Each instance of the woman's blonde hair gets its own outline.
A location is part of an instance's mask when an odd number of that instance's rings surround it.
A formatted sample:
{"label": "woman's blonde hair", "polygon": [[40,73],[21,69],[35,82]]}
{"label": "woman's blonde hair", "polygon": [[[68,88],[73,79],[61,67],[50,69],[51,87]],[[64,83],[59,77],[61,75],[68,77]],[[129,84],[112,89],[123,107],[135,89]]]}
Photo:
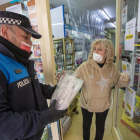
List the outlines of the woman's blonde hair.
{"label": "woman's blonde hair", "polygon": [[114,49],[113,45],[111,41],[107,39],[98,39],[91,44],[91,48],[88,58],[88,60],[92,58],[93,58],[93,52],[96,45],[101,45],[106,51],[106,63],[113,63],[114,59]]}

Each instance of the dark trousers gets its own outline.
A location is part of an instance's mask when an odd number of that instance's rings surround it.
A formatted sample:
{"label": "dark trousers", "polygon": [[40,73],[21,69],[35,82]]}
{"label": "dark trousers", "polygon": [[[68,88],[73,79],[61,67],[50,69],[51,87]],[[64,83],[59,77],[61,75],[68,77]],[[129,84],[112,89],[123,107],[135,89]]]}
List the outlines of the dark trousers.
{"label": "dark trousers", "polygon": [[[101,113],[95,113],[96,115],[96,133],[95,140],[101,140],[103,139],[105,124],[105,122],[109,109]],[[88,110],[81,108],[82,109],[83,119],[83,139],[86,140],[90,140],[90,129],[92,122],[93,112],[89,112]]]}

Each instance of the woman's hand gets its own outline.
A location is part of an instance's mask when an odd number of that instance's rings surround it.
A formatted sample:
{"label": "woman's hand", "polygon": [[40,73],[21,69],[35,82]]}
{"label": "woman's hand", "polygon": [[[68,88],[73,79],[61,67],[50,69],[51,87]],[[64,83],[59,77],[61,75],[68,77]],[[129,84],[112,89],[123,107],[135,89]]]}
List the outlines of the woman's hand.
{"label": "woman's hand", "polygon": [[61,77],[61,76],[65,75],[65,72],[63,70],[62,75],[60,72],[56,73],[56,77],[55,80],[59,81]]}
{"label": "woman's hand", "polygon": [[124,82],[128,82],[126,83],[130,82],[129,74],[123,72],[122,74],[121,72],[121,76],[120,79]]}

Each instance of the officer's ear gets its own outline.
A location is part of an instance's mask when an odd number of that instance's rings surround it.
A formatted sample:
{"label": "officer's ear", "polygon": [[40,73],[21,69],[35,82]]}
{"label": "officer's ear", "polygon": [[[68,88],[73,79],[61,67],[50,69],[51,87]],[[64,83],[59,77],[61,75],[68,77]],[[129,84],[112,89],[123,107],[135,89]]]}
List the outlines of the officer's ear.
{"label": "officer's ear", "polygon": [[10,35],[9,30],[6,26],[3,26],[1,29],[1,36],[8,40],[10,39]]}

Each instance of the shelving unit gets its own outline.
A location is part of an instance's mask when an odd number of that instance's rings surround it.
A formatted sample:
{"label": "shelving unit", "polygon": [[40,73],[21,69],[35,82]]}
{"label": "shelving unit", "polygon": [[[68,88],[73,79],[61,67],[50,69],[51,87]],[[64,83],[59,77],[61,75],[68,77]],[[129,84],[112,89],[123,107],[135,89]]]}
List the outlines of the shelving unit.
{"label": "shelving unit", "polygon": [[104,31],[104,38],[111,40],[111,33],[107,32],[109,31]]}
{"label": "shelving unit", "polygon": [[73,111],[77,112],[75,113],[78,114],[77,110],[77,106],[78,98],[76,96],[73,101],[68,108],[68,110],[67,115],[70,116],[70,113]]}
{"label": "shelving unit", "polygon": [[[138,46],[140,49],[140,44],[136,44],[134,47],[134,51],[132,52],[132,56],[131,67],[132,67],[131,71],[131,75],[129,76],[131,76],[130,80],[131,78],[130,86],[133,87],[137,87],[137,95],[140,96],[140,63],[136,65],[139,65],[139,72],[137,71],[136,73],[136,67],[135,69],[136,64],[136,60],[139,59],[140,59],[139,54],[138,56],[137,52],[140,52],[140,50],[138,50]],[[137,85],[134,81],[135,76],[138,76],[138,82]]]}
{"label": "shelving unit", "polygon": [[39,59],[43,59],[40,57],[30,57],[29,60],[31,60],[35,61]]}
{"label": "shelving unit", "polygon": [[[62,72],[64,70],[73,70],[74,72],[75,68],[74,52],[74,46],[73,39],[71,38],[59,38],[61,39],[57,39],[53,40],[54,48],[55,61],[56,67],[56,71],[58,72]],[[73,112],[73,110],[77,112],[77,98],[75,97],[73,101],[69,107],[68,106],[68,110],[67,114],[69,117],[72,110]]]}
{"label": "shelving unit", "polygon": [[[57,39],[53,40],[54,48],[55,57],[56,67],[57,72],[60,72],[64,70],[69,70],[69,69],[74,71],[75,69],[74,54],[74,50],[73,39],[69,38],[59,38],[61,39]],[[72,67],[67,67],[70,66]]]}

